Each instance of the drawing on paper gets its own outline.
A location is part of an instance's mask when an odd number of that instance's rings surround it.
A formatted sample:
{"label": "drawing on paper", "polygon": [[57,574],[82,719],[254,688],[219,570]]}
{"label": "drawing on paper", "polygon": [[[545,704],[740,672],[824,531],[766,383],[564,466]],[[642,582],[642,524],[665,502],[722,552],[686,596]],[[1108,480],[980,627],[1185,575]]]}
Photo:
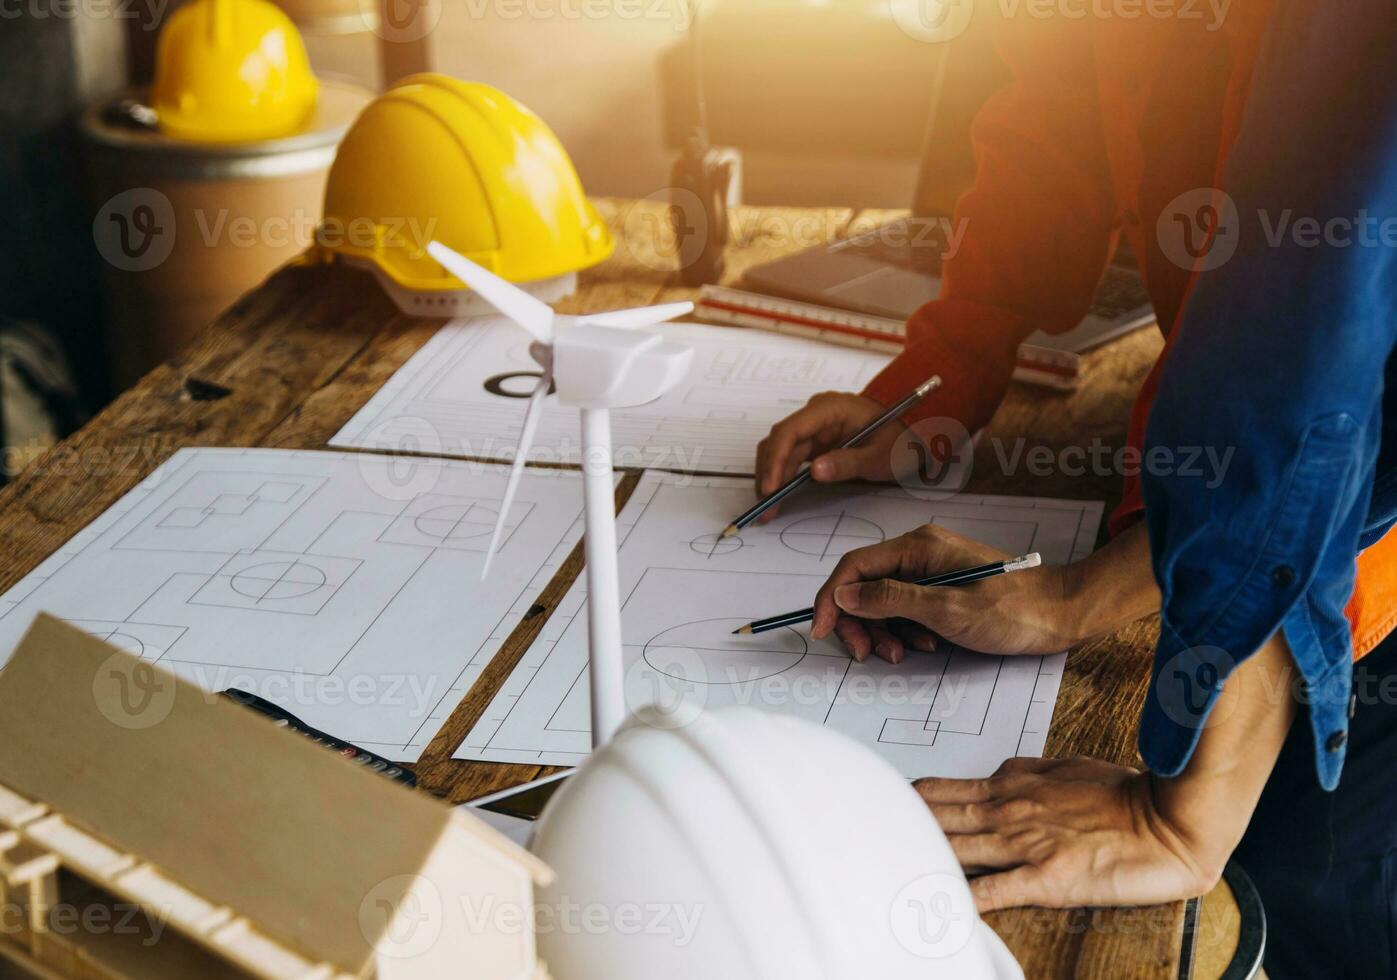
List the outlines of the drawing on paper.
{"label": "drawing on paper", "polygon": [[[774,424],[823,390],[860,390],[887,362],[888,356],[738,328],[671,323],[660,328],[666,336],[692,346],[696,355],[688,377],[674,391],[647,405],[611,413],[618,465],[687,472],[752,473],[754,448]],[[517,400],[531,394],[540,372],[514,326],[493,316],[448,323],[388,381],[330,442],[336,447],[423,451],[451,456],[512,460],[524,417]],[[530,459],[551,462],[580,463],[576,414],[549,404],[542,415]]]}
{"label": "drawing on paper", "polygon": [[396,759],[414,761],[580,536],[581,487],[575,473],[526,472],[488,582],[480,581],[480,568],[507,473],[505,467],[336,453],[184,449],[0,599],[0,663],[7,657],[38,610],[51,612],[127,651],[168,668],[212,691],[241,686],[283,705],[311,725]]}
{"label": "drawing on paper", "polygon": [[[835,640],[811,641],[807,626],[733,636],[731,630],[754,619],[808,606],[839,555],[933,522],[1015,554],[1038,550],[1050,564],[1082,558],[1093,547],[1102,511],[1100,503],[967,495],[923,502],[898,489],[808,488],[771,523],[742,530],[739,546],[722,550],[713,533],[750,504],[750,482],[723,478],[687,479],[647,472],[620,516],[623,638],[628,703],[701,708],[744,704],[787,713],[833,727],[871,746],[907,775],[985,776],[1011,755],[1041,755],[1061,679],[1064,655],[1002,658],[952,649],[912,654],[898,667],[877,659],[856,664]],[[578,580],[456,753],[458,758],[565,765],[580,763],[590,749],[584,580]]]}

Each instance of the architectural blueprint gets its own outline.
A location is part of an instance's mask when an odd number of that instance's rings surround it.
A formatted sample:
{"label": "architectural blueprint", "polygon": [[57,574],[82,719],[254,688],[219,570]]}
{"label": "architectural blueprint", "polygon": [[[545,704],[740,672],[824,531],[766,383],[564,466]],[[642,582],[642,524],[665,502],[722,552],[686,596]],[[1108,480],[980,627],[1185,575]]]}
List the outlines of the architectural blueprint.
{"label": "architectural blueprint", "polygon": [[[933,522],[1016,555],[1038,550],[1046,563],[1066,563],[1092,551],[1103,508],[1099,502],[961,495],[932,502],[917,499],[900,489],[838,490],[808,487],[772,523],[723,539],[716,533],[752,502],[750,481],[646,473],[620,517],[620,562],[627,703],[633,709],[655,703],[680,722],[686,713],[737,703],[790,713],[837,729],[876,749],[905,775],[984,776],[1012,755],[1041,755],[1057,696],[1065,655],[1001,658],[952,649],[930,654],[913,652],[897,667],[875,658],[856,664],[835,640],[811,641],[807,626],[738,637],[731,631],[750,620],[808,606],[841,554]],[[460,759],[575,765],[590,751],[584,580],[578,580],[456,754]]]}
{"label": "architectural blueprint", "polygon": [[492,464],[334,453],[263,450],[183,449],[0,598],[0,664],[6,660],[38,611],[47,611],[214,691],[236,687],[262,694],[318,728],[397,760],[414,761],[581,535],[582,485],[577,473],[539,469],[525,473],[488,581],[479,574],[508,470]]}
{"label": "architectural blueprint", "polygon": [[[685,323],[661,326],[666,336],[693,346],[696,355],[688,378],[667,395],[645,406],[611,412],[616,465],[686,472],[752,473],[755,447],[773,424],[804,404],[812,394],[826,389],[858,391],[887,363],[887,356],[750,330]],[[529,353],[528,335],[497,316],[448,323],[388,381],[331,441],[330,445],[491,459],[512,459],[520,433],[526,398],[532,391],[540,370]],[[541,419],[530,460],[575,463],[581,458],[577,413],[549,403]]]}

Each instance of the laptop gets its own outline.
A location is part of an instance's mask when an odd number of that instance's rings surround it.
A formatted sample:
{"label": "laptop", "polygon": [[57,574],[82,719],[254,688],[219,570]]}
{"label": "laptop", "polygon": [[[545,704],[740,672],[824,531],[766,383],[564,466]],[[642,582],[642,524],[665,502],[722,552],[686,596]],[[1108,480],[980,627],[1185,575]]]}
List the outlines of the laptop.
{"label": "laptop", "polygon": [[[940,293],[942,258],[953,241],[949,202],[973,178],[974,160],[969,127],[981,104],[1004,82],[1006,75],[992,66],[997,61],[987,31],[974,31],[943,45],[934,78],[933,107],[926,128],[912,215],[828,245],[816,247],[748,270],[744,277],[744,287],[756,292],[869,315],[904,320]],[[1104,272],[1090,311],[1077,327],[1057,335],[1035,332],[1024,345],[1052,351],[1080,353],[1155,321],[1153,310],[1132,254],[1124,245]]]}

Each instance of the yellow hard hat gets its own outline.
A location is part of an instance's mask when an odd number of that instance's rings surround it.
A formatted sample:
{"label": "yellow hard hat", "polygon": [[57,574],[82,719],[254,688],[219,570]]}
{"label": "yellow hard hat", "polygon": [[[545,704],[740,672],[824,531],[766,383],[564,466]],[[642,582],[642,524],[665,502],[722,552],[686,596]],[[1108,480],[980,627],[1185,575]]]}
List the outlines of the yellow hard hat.
{"label": "yellow hard hat", "polygon": [[585,196],[576,171],[556,136],[539,117],[505,94],[489,86],[434,74],[419,74],[405,78],[365,108],[346,134],[328,176],[323,221],[316,238],[320,252],[373,268],[400,306],[412,312],[456,312],[449,295],[466,289],[424,251],[435,239],[509,280],[522,283],[567,282],[569,292],[577,271],[606,259],[615,247],[609,230]]}
{"label": "yellow hard hat", "polygon": [[176,138],[204,142],[236,142],[274,139],[291,135],[306,123],[314,108],[318,89],[300,34],[286,14],[268,0],[195,0],[177,9],[159,35],[152,98],[161,132]]}

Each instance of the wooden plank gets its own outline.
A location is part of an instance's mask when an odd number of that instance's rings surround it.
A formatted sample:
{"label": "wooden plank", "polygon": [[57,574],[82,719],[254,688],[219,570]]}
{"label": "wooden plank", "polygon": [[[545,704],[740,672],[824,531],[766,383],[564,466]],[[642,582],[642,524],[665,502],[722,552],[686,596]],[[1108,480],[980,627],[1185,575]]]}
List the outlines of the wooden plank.
{"label": "wooden plank", "polygon": [[314,390],[330,381],[392,314],[391,306],[369,276],[351,270],[324,268],[284,268],[226,312],[175,362],[160,366],[116,400],[84,428],[43,455],[0,492],[0,552],[7,557],[0,570],[0,588],[8,588],[182,446],[255,446]]}

